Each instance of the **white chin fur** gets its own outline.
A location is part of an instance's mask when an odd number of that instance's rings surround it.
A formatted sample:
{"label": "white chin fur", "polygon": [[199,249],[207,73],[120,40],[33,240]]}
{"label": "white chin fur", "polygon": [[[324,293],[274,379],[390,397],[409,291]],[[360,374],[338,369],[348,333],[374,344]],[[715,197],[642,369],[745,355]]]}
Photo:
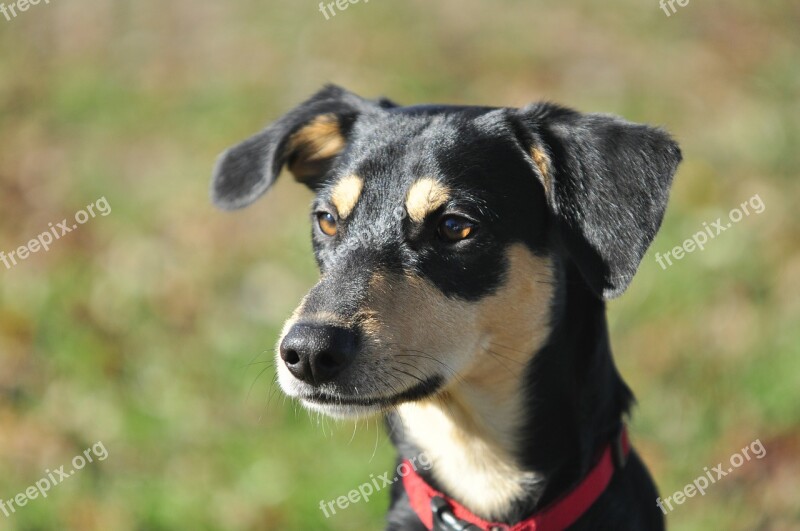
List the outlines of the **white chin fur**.
{"label": "white chin fur", "polygon": [[379,406],[344,405],[326,404],[300,399],[303,406],[312,411],[318,412],[337,419],[357,419],[371,417],[381,413],[383,409]]}

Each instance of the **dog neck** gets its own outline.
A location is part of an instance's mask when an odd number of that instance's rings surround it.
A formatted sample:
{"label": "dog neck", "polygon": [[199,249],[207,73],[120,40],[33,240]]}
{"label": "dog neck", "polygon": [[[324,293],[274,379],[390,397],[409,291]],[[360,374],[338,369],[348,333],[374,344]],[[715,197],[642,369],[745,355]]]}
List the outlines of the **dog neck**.
{"label": "dog neck", "polygon": [[477,514],[491,516],[506,514],[509,508],[509,501],[523,498],[545,479],[534,471],[525,470],[515,458],[518,420],[515,416],[523,404],[513,398],[506,404],[481,392],[476,392],[460,384],[433,399],[399,406],[398,411],[408,442],[416,446],[432,465],[429,472],[431,482],[454,499],[458,500]]}
{"label": "dog neck", "polygon": [[[402,456],[410,459],[423,453],[432,467],[419,473],[431,484],[475,513],[487,519],[510,522],[520,520],[563,494],[591,468],[597,449],[608,443],[619,426],[621,417],[627,410],[631,395],[614,367],[608,340],[604,303],[575,282],[565,282],[554,302],[554,325],[546,342],[527,361],[524,367],[509,367],[510,360],[495,357],[496,368],[483,366],[483,375],[468,375],[432,399],[403,405],[389,420],[392,437]],[[506,380],[502,385],[491,377]]]}

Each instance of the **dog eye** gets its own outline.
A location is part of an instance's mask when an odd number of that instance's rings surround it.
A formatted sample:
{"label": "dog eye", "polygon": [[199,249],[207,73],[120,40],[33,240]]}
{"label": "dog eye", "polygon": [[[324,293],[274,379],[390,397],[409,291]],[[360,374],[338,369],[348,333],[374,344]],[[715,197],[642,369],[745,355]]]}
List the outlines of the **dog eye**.
{"label": "dog eye", "polygon": [[332,214],[325,212],[317,213],[317,219],[318,225],[321,231],[326,235],[330,237],[335,236],[338,230],[337,222],[335,218]]}
{"label": "dog eye", "polygon": [[438,228],[438,233],[441,238],[446,241],[455,242],[466,239],[473,235],[477,227],[475,223],[465,218],[459,216],[451,215],[442,219]]}

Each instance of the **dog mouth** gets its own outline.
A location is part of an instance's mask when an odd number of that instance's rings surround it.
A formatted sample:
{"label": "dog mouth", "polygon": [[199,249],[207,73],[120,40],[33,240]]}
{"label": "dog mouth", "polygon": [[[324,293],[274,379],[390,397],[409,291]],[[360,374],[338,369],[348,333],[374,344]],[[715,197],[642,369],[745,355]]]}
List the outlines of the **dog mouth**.
{"label": "dog mouth", "polygon": [[393,395],[368,397],[349,394],[334,394],[322,391],[314,391],[310,393],[305,393],[297,398],[311,406],[324,407],[328,406],[352,408],[363,408],[379,410],[391,408],[406,402],[418,401],[435,395],[444,386],[444,378],[438,375],[426,379],[403,391]]}

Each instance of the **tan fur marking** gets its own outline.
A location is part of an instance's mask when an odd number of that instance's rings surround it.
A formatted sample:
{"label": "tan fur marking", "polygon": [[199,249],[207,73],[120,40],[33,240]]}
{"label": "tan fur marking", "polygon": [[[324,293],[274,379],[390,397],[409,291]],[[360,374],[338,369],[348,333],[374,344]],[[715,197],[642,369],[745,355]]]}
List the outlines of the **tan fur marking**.
{"label": "tan fur marking", "polygon": [[509,269],[507,282],[497,293],[477,303],[456,302],[429,285],[406,302],[398,300],[392,328],[402,327],[394,332],[395,339],[408,348],[436,355],[436,361],[425,366],[423,357],[417,361],[422,373],[441,372],[444,363],[459,375],[446,374],[452,382],[445,392],[433,399],[399,406],[399,411],[409,435],[434,463],[432,470],[439,482],[459,501],[486,518],[501,514],[510,501],[524,494],[528,487],[540,479],[533,473],[519,468],[512,457],[517,429],[524,415],[520,389],[524,364],[544,343],[549,333],[549,309],[552,296],[552,270],[549,260],[534,256],[520,244],[509,249]]}
{"label": "tan fur marking", "polygon": [[421,222],[431,212],[435,210],[445,203],[449,197],[449,192],[447,188],[432,178],[428,177],[423,177],[415,182],[410,188],[406,197],[406,209],[409,215],[414,222]]}
{"label": "tan fur marking", "polygon": [[359,177],[355,175],[350,175],[343,178],[337,182],[333,189],[331,200],[338,212],[340,220],[348,217],[353,210],[360,199],[363,188],[363,180]]}
{"label": "tan fur marking", "polygon": [[551,178],[549,170],[551,162],[549,156],[540,148],[535,146],[531,148],[531,155],[535,163],[539,169],[543,179],[543,184],[548,195],[550,194]]}
{"label": "tan fur marking", "polygon": [[297,180],[301,181],[318,173],[321,163],[339,154],[345,148],[345,140],[341,132],[337,118],[332,114],[324,114],[319,116],[291,136],[288,142],[287,149],[289,153],[295,153],[295,160],[290,164],[289,169],[294,175]]}

